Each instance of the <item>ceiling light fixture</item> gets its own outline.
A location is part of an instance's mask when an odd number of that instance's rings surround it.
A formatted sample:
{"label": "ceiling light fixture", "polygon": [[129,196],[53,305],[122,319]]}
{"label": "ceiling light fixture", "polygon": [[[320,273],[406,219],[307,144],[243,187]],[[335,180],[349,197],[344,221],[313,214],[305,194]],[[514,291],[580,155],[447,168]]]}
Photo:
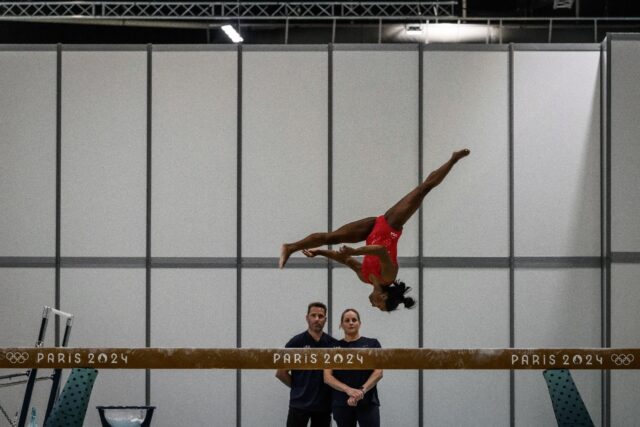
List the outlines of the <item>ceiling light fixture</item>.
{"label": "ceiling light fixture", "polygon": [[243,42],[243,38],[240,35],[234,28],[232,25],[225,25],[221,27],[222,29],[231,40],[234,43],[238,43]]}
{"label": "ceiling light fixture", "polygon": [[422,25],[418,24],[407,24],[406,27],[406,33],[409,34],[414,34],[412,35],[421,34],[422,32]]}
{"label": "ceiling light fixture", "polygon": [[573,8],[574,0],[554,0],[553,9],[569,9]]}

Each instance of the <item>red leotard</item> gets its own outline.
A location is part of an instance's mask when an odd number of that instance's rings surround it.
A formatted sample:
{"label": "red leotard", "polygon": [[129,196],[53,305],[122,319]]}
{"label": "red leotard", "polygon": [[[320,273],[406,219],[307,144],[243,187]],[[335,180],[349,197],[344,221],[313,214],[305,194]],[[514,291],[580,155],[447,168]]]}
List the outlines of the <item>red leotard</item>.
{"label": "red leotard", "polygon": [[[384,216],[378,216],[373,229],[366,240],[366,245],[381,245],[385,247],[393,263],[397,266],[397,243],[402,233],[402,230],[395,230],[388,224]],[[361,271],[362,277],[369,282],[369,275],[372,274],[380,278],[381,276],[381,265],[379,257],[374,255],[365,255],[362,264]]]}

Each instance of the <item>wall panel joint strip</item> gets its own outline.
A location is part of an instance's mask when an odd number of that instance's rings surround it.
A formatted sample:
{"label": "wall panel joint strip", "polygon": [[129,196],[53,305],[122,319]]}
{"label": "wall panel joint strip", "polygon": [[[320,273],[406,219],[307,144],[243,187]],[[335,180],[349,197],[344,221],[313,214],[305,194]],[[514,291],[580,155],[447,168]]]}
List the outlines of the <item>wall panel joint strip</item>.
{"label": "wall panel joint strip", "polygon": [[[147,91],[146,114],[147,118],[146,129],[146,143],[147,147],[146,154],[146,217],[145,270],[145,299],[146,303],[145,312],[145,347],[151,347],[151,226],[152,192],[152,45],[148,44],[146,53],[147,65]],[[151,370],[145,369],[145,405],[150,405],[151,397]]]}
{"label": "wall panel joint strip", "polygon": [[[611,190],[612,186],[611,165],[611,156],[612,152],[611,143],[611,109],[612,87],[611,83],[612,67],[612,47],[611,38],[607,37],[606,50],[606,65],[605,69],[606,77],[606,85],[604,89],[606,93],[605,114],[605,129],[606,133],[604,154],[605,158],[605,191],[604,195],[605,201],[605,241],[604,245],[605,253],[604,277],[605,275],[604,292],[604,322],[605,326],[604,335],[604,347],[611,347],[611,264],[612,260],[611,241]],[[604,371],[605,394],[604,399],[603,420],[608,427],[611,422],[611,376],[610,371]]]}
{"label": "wall panel joint strip", "polygon": [[[605,102],[606,96],[604,88],[605,69],[603,44],[600,44],[599,72],[600,108],[600,131],[599,135],[600,155],[600,248],[601,246],[600,256],[602,261],[601,265],[600,286],[600,301],[601,341],[600,345],[604,347],[606,342],[607,315],[606,300],[606,234],[605,216],[606,208],[606,191],[605,193],[606,182],[605,173],[606,175],[605,160],[606,156],[605,149],[605,117],[606,111]],[[609,425],[608,416],[608,380],[606,371],[601,371],[601,426],[605,427]]]}
{"label": "wall panel joint strip", "polygon": [[[515,266],[514,251],[514,46],[512,42],[509,45],[508,68],[508,77],[509,115],[508,120],[509,136],[509,157],[508,161],[509,167],[509,270],[509,345],[511,348],[515,347],[515,274],[514,270]],[[510,399],[510,425],[515,427],[515,372],[511,369],[509,377]]]}
{"label": "wall panel joint strip", "polygon": [[[418,155],[418,185],[423,181],[423,162],[424,152],[423,140],[424,126],[423,118],[424,110],[424,48],[424,44],[420,42],[418,52]],[[424,340],[423,336],[424,332],[423,326],[424,318],[424,274],[423,270],[424,258],[423,236],[424,232],[423,213],[422,203],[418,212],[418,312],[419,319],[418,330],[418,347],[423,348],[424,344]],[[421,427],[424,425],[424,372],[420,369],[418,379],[418,397],[419,407],[418,420]]]}
{"label": "wall panel joint strip", "polygon": [[[327,132],[328,174],[328,193],[327,204],[328,208],[327,215],[327,230],[331,232],[333,225],[333,217],[332,213],[333,209],[333,70],[334,46],[332,42],[327,47],[328,63],[328,83],[327,87],[328,93],[328,103]],[[333,306],[333,270],[334,264],[332,260],[326,259],[327,271],[327,304],[328,310],[327,329],[330,335],[332,335],[333,329],[333,318],[332,314]],[[328,248],[333,248],[330,244]]]}
{"label": "wall panel joint strip", "polygon": [[[236,278],[237,282],[236,289],[236,347],[241,348],[242,344],[241,335],[242,327],[242,286],[242,105],[243,107],[242,98],[243,94],[242,90],[243,68],[243,55],[242,44],[237,45],[237,148],[237,210],[237,215],[236,222],[237,226],[236,261]],[[242,374],[241,370],[236,370],[236,426],[241,427],[241,421],[242,395],[241,390]]]}
{"label": "wall panel joint strip", "polygon": [[[61,284],[60,279],[61,269],[61,162],[61,102],[62,96],[61,92],[62,88],[62,44],[56,45],[56,167],[56,190],[55,223],[55,298],[54,304],[57,309],[61,309]],[[55,322],[54,328],[55,334],[55,346],[60,346],[60,321],[59,316],[55,316]]]}

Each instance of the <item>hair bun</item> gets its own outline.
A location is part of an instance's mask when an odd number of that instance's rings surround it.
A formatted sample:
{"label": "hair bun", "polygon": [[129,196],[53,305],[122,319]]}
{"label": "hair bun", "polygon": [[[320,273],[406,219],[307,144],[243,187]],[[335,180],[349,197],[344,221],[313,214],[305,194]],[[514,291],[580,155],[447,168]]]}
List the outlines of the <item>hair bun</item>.
{"label": "hair bun", "polygon": [[416,303],[413,297],[404,297],[402,301],[406,308],[412,308]]}
{"label": "hair bun", "polygon": [[384,292],[386,292],[388,296],[385,303],[386,309],[388,311],[395,311],[401,302],[407,308],[413,307],[416,303],[415,299],[411,297],[407,297],[404,295],[411,290],[411,287],[405,285],[405,283],[398,280],[395,280],[391,285],[384,287]]}

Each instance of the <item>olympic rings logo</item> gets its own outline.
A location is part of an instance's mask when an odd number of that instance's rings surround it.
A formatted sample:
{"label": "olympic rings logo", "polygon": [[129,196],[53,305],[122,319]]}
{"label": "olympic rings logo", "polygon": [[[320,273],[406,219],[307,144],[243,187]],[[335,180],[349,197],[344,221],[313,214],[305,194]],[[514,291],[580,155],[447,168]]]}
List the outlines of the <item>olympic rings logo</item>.
{"label": "olympic rings logo", "polygon": [[631,364],[634,360],[634,355],[632,354],[612,354],[611,356],[611,360],[618,366],[624,365],[627,366]]}
{"label": "olympic rings logo", "polygon": [[23,364],[29,358],[29,354],[25,352],[8,352],[4,354],[6,358],[11,364]]}

